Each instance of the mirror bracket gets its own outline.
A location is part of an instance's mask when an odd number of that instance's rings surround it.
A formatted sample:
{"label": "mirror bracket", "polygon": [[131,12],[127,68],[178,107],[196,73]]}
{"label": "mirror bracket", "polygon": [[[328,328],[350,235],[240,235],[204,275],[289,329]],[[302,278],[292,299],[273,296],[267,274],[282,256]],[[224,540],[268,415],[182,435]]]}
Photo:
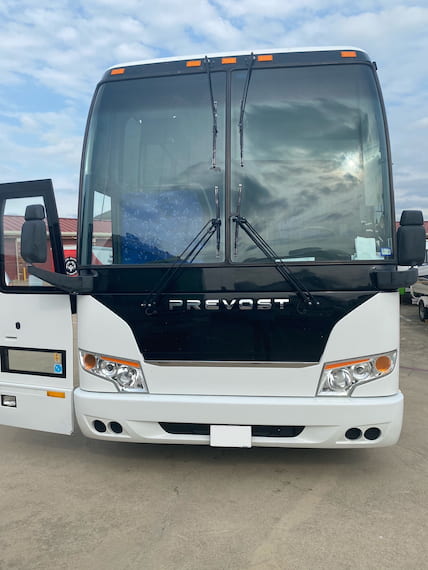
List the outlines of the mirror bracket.
{"label": "mirror bracket", "polygon": [[85,275],[73,277],[58,273],[49,271],[31,265],[27,268],[30,274],[70,294],[87,294],[93,291],[94,280],[97,275],[94,271],[92,275]]}

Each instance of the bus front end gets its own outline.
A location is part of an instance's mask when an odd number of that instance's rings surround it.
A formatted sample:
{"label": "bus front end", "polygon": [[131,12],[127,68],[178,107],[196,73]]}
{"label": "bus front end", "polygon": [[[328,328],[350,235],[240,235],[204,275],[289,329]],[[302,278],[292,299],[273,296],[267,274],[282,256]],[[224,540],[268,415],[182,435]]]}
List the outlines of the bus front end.
{"label": "bus front end", "polygon": [[96,90],[89,119],[82,165],[79,256],[80,274],[95,275],[93,292],[78,297],[79,388],[75,392],[75,410],[82,433],[94,438],[140,442],[206,444],[217,446],[360,447],[393,445],[399,439],[404,401],[399,388],[399,310],[396,243],[390,157],[384,111],[374,65],[363,51],[351,49],[322,49],[229,55],[138,63],[109,69]]}

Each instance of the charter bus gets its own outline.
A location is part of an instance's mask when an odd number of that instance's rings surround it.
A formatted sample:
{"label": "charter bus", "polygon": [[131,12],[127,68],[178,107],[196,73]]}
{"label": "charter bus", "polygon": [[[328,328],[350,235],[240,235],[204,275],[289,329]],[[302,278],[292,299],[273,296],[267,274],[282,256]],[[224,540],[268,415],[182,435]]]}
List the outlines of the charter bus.
{"label": "charter bus", "polygon": [[[390,154],[385,116],[375,65],[364,51],[352,47],[261,51],[147,61],[112,67],[104,74],[95,91],[85,135],[80,181],[77,277],[66,275],[55,200],[50,179],[6,184],[0,186],[1,213],[25,216],[17,253],[25,261],[33,281],[12,282],[5,279],[5,252],[2,248],[0,424],[70,435],[77,425],[87,437],[114,441],[247,447],[264,446],[339,448],[385,446],[396,443],[402,425],[403,397],[399,387],[399,289],[415,281],[425,237],[420,211],[405,211],[396,235]],[[72,311],[77,313],[78,380],[73,383]],[[56,271],[45,269],[46,251],[52,251]],[[398,264],[411,267],[398,273]]]}

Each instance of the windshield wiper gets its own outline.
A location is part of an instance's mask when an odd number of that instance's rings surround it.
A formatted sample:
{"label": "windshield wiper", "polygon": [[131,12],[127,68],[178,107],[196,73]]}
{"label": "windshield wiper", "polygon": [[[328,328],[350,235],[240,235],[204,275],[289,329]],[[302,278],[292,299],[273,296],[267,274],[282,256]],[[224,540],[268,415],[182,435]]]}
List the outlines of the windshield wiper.
{"label": "windshield wiper", "polygon": [[216,258],[219,258],[220,254],[221,230],[220,204],[219,191],[219,187],[216,185],[214,188],[215,201],[216,211],[216,218],[212,219],[211,222],[215,227],[216,235]]}
{"label": "windshield wiper", "polygon": [[250,59],[248,66],[247,71],[240,107],[240,114],[238,126],[239,126],[240,144],[240,166],[243,167],[244,166],[243,157],[244,130],[244,117],[247,98],[250,81],[253,67],[255,59],[256,59],[253,52],[251,52]]}
{"label": "windshield wiper", "polygon": [[174,263],[150,292],[145,303],[140,306],[145,307],[145,313],[149,316],[157,313],[157,300],[159,296],[167,287],[174,277],[184,264],[193,262],[199,253],[203,250],[210,240],[213,235],[216,234],[216,256],[219,257],[220,247],[220,233],[221,223],[220,212],[219,189],[216,185],[214,189],[216,212],[216,217],[208,221],[184,249],[180,254]]}
{"label": "windshield wiper", "polygon": [[217,117],[217,101],[214,100],[214,96],[213,91],[210,65],[210,61],[206,55],[205,58],[205,63],[208,79],[211,107],[213,122],[212,133],[213,131],[212,150],[212,163],[211,168],[215,170],[217,168],[216,163],[216,150],[218,130]]}
{"label": "windshield wiper", "polygon": [[[236,213],[236,217],[240,219],[240,214],[242,195],[243,184],[238,184],[238,196]],[[238,223],[237,222],[235,227],[234,248],[234,255],[237,256],[238,250],[238,243],[239,227],[240,227]]]}
{"label": "windshield wiper", "polygon": [[299,297],[307,306],[319,305],[319,302],[315,300],[313,296],[299,280],[295,277],[287,266],[280,258],[273,249],[251,224],[245,217],[236,214],[232,217],[232,221],[242,228],[243,230],[253,242],[274,265],[277,270],[286,281],[291,284]]}

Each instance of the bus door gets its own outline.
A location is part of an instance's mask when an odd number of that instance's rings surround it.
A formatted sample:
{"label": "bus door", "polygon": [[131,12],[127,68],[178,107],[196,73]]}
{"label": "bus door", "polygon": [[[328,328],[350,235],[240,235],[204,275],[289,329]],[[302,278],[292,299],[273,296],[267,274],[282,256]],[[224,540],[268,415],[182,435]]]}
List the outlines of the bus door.
{"label": "bus door", "polygon": [[64,434],[70,434],[73,430],[73,333],[70,296],[30,274],[28,270],[29,265],[21,255],[21,234],[23,226],[31,238],[27,243],[36,243],[34,228],[38,230],[39,243],[43,243],[46,232],[46,250],[34,266],[64,274],[64,256],[56,207],[51,179],[26,182],[0,184],[0,237],[1,241],[0,274],[0,424],[4,425]]}

